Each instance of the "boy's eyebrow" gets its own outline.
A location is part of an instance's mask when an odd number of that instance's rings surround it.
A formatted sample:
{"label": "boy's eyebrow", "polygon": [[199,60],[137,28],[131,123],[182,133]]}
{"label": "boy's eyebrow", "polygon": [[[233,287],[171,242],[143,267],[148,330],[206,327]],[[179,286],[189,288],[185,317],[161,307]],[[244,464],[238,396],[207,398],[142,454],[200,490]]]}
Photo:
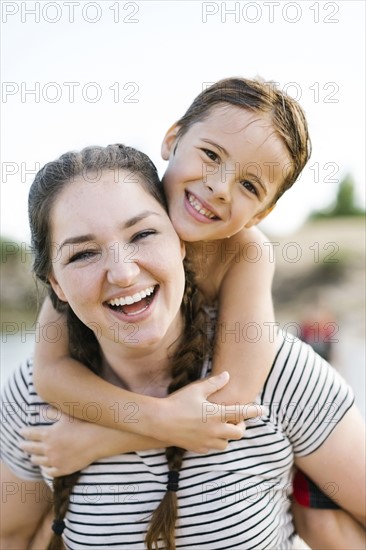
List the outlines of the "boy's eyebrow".
{"label": "boy's eyebrow", "polygon": [[[152,211],[146,210],[139,214],[130,218],[125,222],[121,224],[121,229],[127,229],[135,225],[146,218],[152,215],[160,217],[159,213]],[[87,234],[68,238],[63,241],[58,249],[61,250],[65,245],[76,244],[81,244],[86,242],[95,241],[96,239],[95,234]]]}
{"label": "boy's eyebrow", "polygon": [[212,145],[217,148],[221,151],[227,156],[229,156],[229,155],[226,149],[215,142],[212,141],[208,139],[201,138],[201,142],[202,141],[211,145]]}

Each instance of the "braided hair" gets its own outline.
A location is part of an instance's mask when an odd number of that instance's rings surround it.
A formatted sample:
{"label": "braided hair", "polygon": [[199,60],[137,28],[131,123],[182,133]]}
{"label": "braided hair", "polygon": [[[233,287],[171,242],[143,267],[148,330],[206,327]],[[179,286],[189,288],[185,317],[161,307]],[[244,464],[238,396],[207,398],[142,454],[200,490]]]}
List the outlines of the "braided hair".
{"label": "braided hair", "polygon": [[[209,350],[210,344],[207,328],[207,317],[205,309],[203,296],[194,283],[194,277],[187,264],[185,268],[186,276],[186,287],[182,307],[184,319],[184,330],[180,345],[172,358],[172,380],[168,388],[168,394],[173,392],[196,380],[200,377],[202,365],[205,357]],[[178,513],[176,492],[178,488],[179,471],[181,467],[185,450],[181,448],[172,446],[166,449],[166,456],[169,470],[168,477],[167,491],[152,516],[145,540],[148,550],[158,549],[158,540],[162,539],[165,550],[175,550],[175,540],[174,533]]]}
{"label": "braided hair", "polygon": [[[37,277],[47,285],[51,300],[56,310],[65,313],[67,320],[70,353],[72,357],[84,363],[91,370],[100,376],[101,354],[99,343],[93,331],[79,320],[67,303],[59,300],[49,283],[49,277],[52,271],[50,231],[50,211],[57,197],[65,185],[71,184],[74,178],[83,176],[87,170],[97,172],[103,169],[116,169],[130,170],[143,177],[138,180],[150,194],[166,209],[166,203],[155,166],[146,155],[132,148],[121,145],[112,145],[107,147],[88,147],[79,152],[70,152],[47,164],[38,172],[30,190],[28,204],[34,259],[33,270]],[[168,394],[199,378],[203,362],[210,344],[207,334],[207,320],[202,293],[195,287],[193,274],[185,260],[186,276],[185,292],[181,308],[184,324],[183,333],[170,359],[172,380],[168,388]],[[166,550],[175,550],[174,532],[177,519],[177,494],[179,473],[185,450],[177,447],[170,447],[165,450],[169,470],[167,490],[161,502],[152,515],[145,542],[149,550],[158,549],[158,541],[162,540]],[[79,479],[80,471],[69,475],[55,478],[53,483],[54,495],[54,521],[52,526],[53,534],[47,550],[63,550],[62,534],[65,527],[65,517],[68,509],[73,488]]]}

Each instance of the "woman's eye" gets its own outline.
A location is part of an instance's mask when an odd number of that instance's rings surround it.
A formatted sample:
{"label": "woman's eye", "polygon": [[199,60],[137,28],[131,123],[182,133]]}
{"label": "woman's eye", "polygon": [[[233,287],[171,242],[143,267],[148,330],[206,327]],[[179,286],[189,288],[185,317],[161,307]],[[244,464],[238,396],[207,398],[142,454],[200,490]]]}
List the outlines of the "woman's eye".
{"label": "woman's eye", "polygon": [[241,182],[242,186],[246,189],[251,193],[257,196],[258,196],[258,191],[256,187],[249,181],[247,180],[245,180]]}
{"label": "woman's eye", "polygon": [[101,254],[99,251],[93,250],[84,250],[86,251],[82,251],[75,254],[69,259],[69,263],[72,263],[78,261],[96,261],[100,258]]}
{"label": "woman's eye", "polygon": [[211,161],[216,162],[218,159],[219,161],[219,156],[214,152],[210,150],[206,149],[202,149],[203,152],[209,157]]}
{"label": "woman's eye", "polygon": [[132,237],[131,242],[137,241],[148,237],[152,235],[154,235],[158,233],[156,230],[148,229],[150,230],[144,230],[137,233]]}

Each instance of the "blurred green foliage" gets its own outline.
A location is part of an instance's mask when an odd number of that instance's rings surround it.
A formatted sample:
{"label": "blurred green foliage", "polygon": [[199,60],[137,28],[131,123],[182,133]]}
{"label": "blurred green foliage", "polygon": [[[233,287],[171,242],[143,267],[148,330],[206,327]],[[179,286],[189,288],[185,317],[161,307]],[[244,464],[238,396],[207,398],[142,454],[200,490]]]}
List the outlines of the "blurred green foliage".
{"label": "blurred green foliage", "polygon": [[26,321],[28,325],[35,321],[41,295],[40,290],[36,284],[35,279],[32,273],[32,255],[30,251],[30,247],[28,243],[14,241],[11,237],[1,236],[0,239],[1,261],[0,266],[0,314],[2,323],[11,322]]}
{"label": "blurred green foliage", "polygon": [[328,218],[356,216],[365,216],[366,212],[357,205],[355,195],[355,187],[354,180],[351,174],[347,174],[344,179],[340,182],[335,202],[329,207],[320,211],[316,211],[311,214],[310,219]]}

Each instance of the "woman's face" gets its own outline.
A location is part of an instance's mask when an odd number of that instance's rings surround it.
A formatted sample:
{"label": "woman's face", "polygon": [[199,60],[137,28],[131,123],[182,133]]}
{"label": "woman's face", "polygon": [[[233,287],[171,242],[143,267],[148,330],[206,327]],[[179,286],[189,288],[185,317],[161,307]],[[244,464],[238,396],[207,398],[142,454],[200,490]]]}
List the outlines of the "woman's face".
{"label": "woman's face", "polygon": [[184,290],[183,247],[163,207],[136,181],[137,175],[132,179],[127,171],[119,170],[117,179],[115,171],[107,170],[98,175],[97,181],[90,182],[80,177],[65,186],[56,201],[50,213],[52,240],[52,275],[49,280],[60,299],[69,303],[76,315],[96,333],[102,347],[113,345],[117,342],[136,349],[176,339],[180,326],[180,307]]}
{"label": "woman's face", "polygon": [[174,126],[165,136],[162,148],[162,157],[170,162],[163,178],[164,186],[169,206],[169,214],[173,224],[180,237],[185,241],[213,240],[225,238],[257,223],[271,210],[270,206],[280,186],[283,182],[290,160],[285,146],[268,119],[245,109],[228,105],[214,107],[205,119],[192,125],[183,136],[177,139],[178,126]]}

